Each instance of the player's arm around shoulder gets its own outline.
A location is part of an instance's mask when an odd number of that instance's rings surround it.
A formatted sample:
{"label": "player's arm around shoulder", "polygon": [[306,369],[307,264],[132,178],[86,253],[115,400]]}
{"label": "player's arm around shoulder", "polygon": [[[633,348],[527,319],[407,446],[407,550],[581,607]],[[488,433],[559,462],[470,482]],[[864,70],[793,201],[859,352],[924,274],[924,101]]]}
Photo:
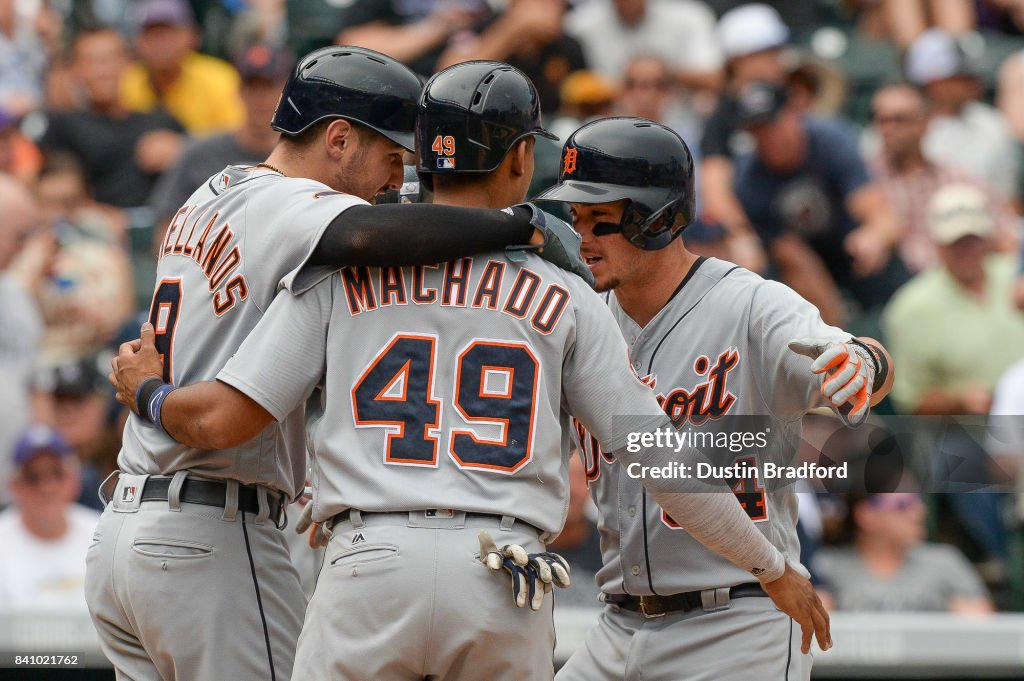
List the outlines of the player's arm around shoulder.
{"label": "player's arm around shoulder", "polygon": [[108,378],[117,391],[117,400],[131,409],[136,416],[161,430],[180,443],[199,449],[225,449],[248,441],[274,420],[271,414],[253,400],[238,390],[220,381],[209,381],[178,388],[163,381],[163,362],[154,344],[154,328],[148,322],[142,326],[140,339],[122,344],[117,355],[112,360],[112,371]]}

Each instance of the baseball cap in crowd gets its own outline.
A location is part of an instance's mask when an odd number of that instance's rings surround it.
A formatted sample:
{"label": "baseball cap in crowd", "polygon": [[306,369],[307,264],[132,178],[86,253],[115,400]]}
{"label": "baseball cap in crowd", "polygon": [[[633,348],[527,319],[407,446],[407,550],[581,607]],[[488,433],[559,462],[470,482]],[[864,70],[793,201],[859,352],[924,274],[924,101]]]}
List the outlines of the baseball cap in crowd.
{"label": "baseball cap in crowd", "polygon": [[153,25],[191,26],[196,22],[190,5],[184,0],[140,0],[134,7],[134,24],[138,32]]}
{"label": "baseball cap in crowd", "polygon": [[971,62],[956,38],[942,29],[934,28],[923,31],[908,49],[905,58],[905,69],[908,80],[919,86],[923,86],[935,81],[962,75],[975,75]]}
{"label": "baseball cap in crowd", "polygon": [[986,237],[993,232],[994,225],[987,206],[987,199],[984,193],[975,187],[964,184],[951,184],[940,188],[933,196],[928,207],[928,230],[933,240],[940,246],[949,245],[966,236]]}
{"label": "baseball cap in crowd", "polygon": [[105,375],[99,366],[105,361],[109,364],[109,358],[101,355],[90,355],[80,359],[70,360],[42,371],[37,378],[37,387],[46,392],[50,392],[56,397],[80,397],[102,389],[107,385]]}
{"label": "baseball cap in crowd", "polygon": [[719,43],[727,59],[731,59],[785,46],[790,39],[790,31],[777,11],[771,6],[761,3],[753,3],[740,6],[728,11],[721,16],[716,28]]}
{"label": "baseball cap in crowd", "polygon": [[744,86],[736,95],[734,99],[735,120],[737,125],[741,127],[751,127],[772,122],[784,108],[787,100],[787,92],[784,86],[772,83],[755,81]]}
{"label": "baseball cap in crowd", "polygon": [[44,425],[32,425],[24,432],[17,442],[15,448],[14,462],[16,466],[20,467],[25,465],[35,457],[44,454],[50,454],[60,458],[71,456],[74,452],[67,442],[54,428]]}
{"label": "baseball cap in crowd", "polygon": [[240,53],[234,60],[234,64],[242,80],[258,78],[270,81],[283,81],[287,79],[295,64],[294,55],[286,48],[260,42],[252,44]]}

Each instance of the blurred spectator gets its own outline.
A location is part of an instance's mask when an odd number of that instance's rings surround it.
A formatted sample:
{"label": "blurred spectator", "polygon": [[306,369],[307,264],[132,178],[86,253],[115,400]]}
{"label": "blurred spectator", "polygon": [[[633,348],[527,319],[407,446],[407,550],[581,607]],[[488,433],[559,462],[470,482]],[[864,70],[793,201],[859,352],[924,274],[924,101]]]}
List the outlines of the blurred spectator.
{"label": "blurred spectator", "polygon": [[674,77],[687,88],[712,91],[717,90],[721,82],[722,55],[715,36],[715,16],[705,4],[697,0],[592,0],[581,4],[566,17],[565,31],[582,44],[587,63],[595,70],[609,78],[620,79],[630,58],[643,54],[657,55],[671,66]]}
{"label": "blurred spectator", "polygon": [[767,263],[764,251],[748,217],[733,190],[734,157],[751,151],[753,142],[737,125],[735,95],[751,82],[785,83],[788,71],[785,54],[790,32],[775,9],[760,3],[741,5],[723,14],[717,26],[717,37],[725,56],[726,85],[718,106],[705,125],[700,145],[700,192],[705,220],[722,224],[727,232],[730,259],[753,271],[764,272]]}
{"label": "blurred spectator", "polygon": [[757,144],[755,152],[738,159],[734,188],[744,210],[764,244],[783,281],[817,306],[826,322],[837,324],[846,320],[839,291],[851,297],[866,314],[880,308],[907,278],[904,264],[893,253],[900,231],[881,187],[870,183],[866,167],[858,155],[855,141],[847,130],[835,122],[809,119],[787,101],[785,88],[767,83],[751,83],[737,97],[737,122],[749,129]]}
{"label": "blurred spectator", "polygon": [[554,119],[547,123],[546,127],[561,139],[565,139],[585,122],[596,118],[614,115],[614,105],[619,92],[614,83],[592,71],[585,70],[572,73],[561,83],[560,90],[561,106]]}
{"label": "blurred spectator", "polygon": [[337,37],[337,44],[361,46],[383,52],[404,63],[421,75],[429,75],[435,72],[438,60],[452,38],[493,15],[487,0],[422,0],[418,2],[403,0],[354,0],[349,8],[344,10],[344,29]]}
{"label": "blurred spectator", "polygon": [[905,412],[920,414],[988,414],[995,382],[1013,362],[1024,355],[1024,316],[1012,306],[1011,291],[1017,264],[1013,256],[992,253],[992,235],[995,228],[987,208],[985,195],[970,185],[949,185],[936,192],[928,208],[928,229],[938,253],[940,264],[919,274],[893,297],[885,312],[883,322],[892,358],[900,366],[891,395],[896,405]]}
{"label": "blurred spectator", "polygon": [[75,156],[61,152],[54,152],[47,157],[34,184],[44,223],[57,229],[59,238],[66,239],[76,236],[83,236],[109,244],[122,244],[128,224],[123,212],[111,206],[95,202],[89,194],[83,168]]}
{"label": "blurred spectator", "polygon": [[[191,8],[184,0],[140,0],[135,6],[135,48],[140,61],[130,66],[121,81],[120,98],[125,108],[132,111],[150,112],[161,106],[182,123],[190,134],[199,135],[236,129],[243,123],[244,111],[238,94],[239,80],[237,72],[228,64],[216,58],[196,52],[197,30]],[[176,157],[175,153],[162,164],[166,168]],[[168,148],[165,153],[171,156]]]}
{"label": "blurred spectator", "polygon": [[1020,151],[1016,139],[999,110],[981,101],[983,85],[973,63],[960,43],[950,35],[938,29],[930,29],[922,34],[910,47],[906,56],[906,70],[908,78],[923,89],[928,101],[931,119],[924,143],[925,154],[935,161],[960,168],[972,174],[1007,201],[1016,202],[1020,189]]}
{"label": "blurred spectator", "polygon": [[60,158],[45,165],[37,187],[37,196],[45,218],[56,237],[56,246],[47,275],[37,290],[39,306],[46,326],[41,350],[43,363],[49,365],[96,352],[106,345],[132,311],[132,270],[127,256],[119,242],[125,224],[116,222],[120,215],[93,203],[87,197],[80,169],[73,163],[60,163]]}
{"label": "blurred spectator", "polygon": [[0,0],[0,108],[18,118],[38,108],[42,102],[42,81],[47,62],[48,48],[55,45],[48,45],[46,38],[55,37],[45,31],[50,28],[48,8],[43,3],[26,3],[15,0]]}
{"label": "blurred spectator", "polygon": [[13,176],[24,183],[30,183],[34,181],[42,162],[42,156],[35,144],[20,131],[17,118],[0,108],[0,173],[5,173]]}
{"label": "blurred spectator", "polygon": [[[894,296],[882,319],[893,360],[900,366],[891,394],[895,406],[904,412],[922,415],[988,415],[995,385],[1007,368],[1024,355],[1024,316],[1012,304],[1012,288],[1016,265],[1014,256],[992,252],[994,227],[982,192],[971,185],[949,185],[936,192],[928,207],[927,227],[937,247],[940,264],[920,273]],[[1003,495],[977,488],[999,481],[983,446],[959,428],[940,428],[929,458],[935,491],[952,493],[946,497],[959,523],[980,550],[991,581],[1002,581],[1009,552],[1008,538],[1003,526]]]}
{"label": "blurred spectator", "polygon": [[640,55],[630,59],[626,66],[622,83],[622,91],[618,99],[618,110],[621,115],[634,116],[656,121],[673,129],[684,139],[694,156],[695,162],[699,163],[699,151],[697,147],[700,124],[686,107],[682,106],[675,83],[668,65],[658,57]]}
{"label": "blurred spectator", "polygon": [[[235,65],[240,74],[242,83],[240,93],[245,109],[245,122],[238,130],[194,141],[186,146],[177,163],[160,177],[149,202],[156,212],[158,227],[166,225],[186,199],[211,176],[231,164],[254,164],[266,159],[280,135],[269,126],[285,83],[294,63],[294,58],[287,50],[260,43],[248,47],[236,60]],[[165,229],[156,229],[153,238],[162,240]]]}
{"label": "blurred spectator", "polygon": [[988,613],[993,607],[982,581],[963,555],[954,546],[925,542],[925,505],[918,494],[909,492],[849,495],[847,529],[851,542],[849,546],[823,548],[817,556],[817,568],[825,579],[838,610],[868,612],[901,611],[934,611],[960,613]]}
{"label": "blurred spectator", "polygon": [[0,513],[0,543],[5,549],[0,555],[0,608],[21,609],[36,612],[41,610],[86,611],[84,584],[87,550],[91,543],[100,513],[72,503],[79,493],[80,481],[78,464],[68,444],[52,428],[34,425],[17,444],[14,457],[16,471],[10,482],[16,504]]}
{"label": "blurred spectator", "polygon": [[478,34],[466,32],[453,41],[440,57],[436,66],[438,70],[459,62],[480,59],[506,62],[522,70],[537,87],[542,111],[549,116],[559,108],[559,85],[572,72],[587,68],[580,43],[561,32],[566,9],[565,0],[509,0],[501,14],[477,27]]}
{"label": "blurred spectator", "polygon": [[[1024,141],[1024,49],[1012,54],[1005,59],[998,72],[996,95],[996,102],[999,109],[1018,141]],[[1024,11],[1024,3],[1021,3],[1022,11]]]}
{"label": "blurred spectator", "polygon": [[955,167],[932,161],[925,156],[922,145],[928,122],[927,106],[919,90],[909,85],[890,85],[877,90],[872,103],[873,122],[882,144],[881,152],[871,165],[874,177],[881,181],[903,229],[898,252],[912,272],[918,272],[938,262],[937,252],[926,225],[926,209],[932,197],[941,187],[953,184],[971,184],[986,193],[988,214],[996,228],[994,235],[1000,250],[1015,252],[1018,219],[1005,202],[971,176]]}
{"label": "blurred spectator", "polygon": [[559,591],[556,596],[559,606],[600,607],[596,576],[602,565],[600,538],[593,517],[596,511],[589,493],[585,469],[580,453],[575,451],[569,459],[570,500],[564,527],[557,539],[549,544],[549,550],[560,553],[571,565],[571,584],[569,588]]}
{"label": "blurred spectator", "polygon": [[9,497],[6,483],[11,469],[11,453],[17,439],[32,417],[30,406],[31,384],[37,360],[38,347],[42,334],[42,322],[34,301],[25,285],[9,271],[15,257],[38,229],[38,209],[31,195],[24,186],[9,176],[0,174],[0,244],[0,374],[3,378],[0,382],[0,445],[0,507],[6,503]]}
{"label": "blurred spectator", "polygon": [[124,208],[144,205],[158,173],[175,160],[180,144],[182,127],[170,115],[161,110],[145,113],[125,111],[118,98],[118,85],[127,66],[126,46],[120,34],[111,29],[101,28],[84,31],[77,35],[72,46],[72,70],[83,91],[86,103],[79,111],[51,112],[40,145],[48,153],[58,151],[72,154],[81,162],[91,194],[99,202]]}
{"label": "blurred spectator", "polygon": [[100,482],[116,467],[116,458],[119,448],[120,431],[114,432],[110,407],[110,388],[106,378],[111,356],[109,351],[63,362],[39,374],[36,379],[39,388],[52,394],[55,404],[54,426],[71,448],[82,465],[82,477],[84,482],[77,502],[102,511],[96,492]]}
{"label": "blurred spectator", "polygon": [[960,36],[974,29],[976,25],[976,17],[972,0],[879,0],[877,6],[886,33],[900,50],[905,50],[927,29],[932,27],[943,30],[951,35]]}

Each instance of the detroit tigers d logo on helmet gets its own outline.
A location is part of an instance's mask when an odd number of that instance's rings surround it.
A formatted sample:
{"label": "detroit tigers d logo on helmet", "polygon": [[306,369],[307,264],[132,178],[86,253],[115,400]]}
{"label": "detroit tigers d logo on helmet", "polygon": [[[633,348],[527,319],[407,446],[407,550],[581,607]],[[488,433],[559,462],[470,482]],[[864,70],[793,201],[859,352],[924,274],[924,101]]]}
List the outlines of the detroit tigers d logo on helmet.
{"label": "detroit tigers d logo on helmet", "polygon": [[581,127],[570,136],[563,147],[559,182],[534,199],[586,204],[607,203],[625,199],[629,201],[620,225],[594,232],[599,235],[620,231],[629,242],[643,250],[656,250],[666,247],[695,218],[694,164],[690,151],[677,133],[662,125],[642,118],[617,117],[597,120]]}
{"label": "detroit tigers d logo on helmet", "polygon": [[343,118],[366,126],[408,150],[413,150],[416,108],[422,87],[419,79],[410,69],[388,56],[368,49],[348,46],[331,46],[311,52],[300,60],[285,85],[271,124],[272,128],[287,135],[297,135],[323,119]]}
{"label": "detroit tigers d logo on helmet", "polygon": [[513,146],[526,136],[535,135],[558,140],[542,127],[539,97],[535,87],[528,77],[516,68],[501,62],[480,60],[460,63],[438,72],[425,84],[419,103],[416,125],[417,169],[420,173],[490,172],[496,169]]}

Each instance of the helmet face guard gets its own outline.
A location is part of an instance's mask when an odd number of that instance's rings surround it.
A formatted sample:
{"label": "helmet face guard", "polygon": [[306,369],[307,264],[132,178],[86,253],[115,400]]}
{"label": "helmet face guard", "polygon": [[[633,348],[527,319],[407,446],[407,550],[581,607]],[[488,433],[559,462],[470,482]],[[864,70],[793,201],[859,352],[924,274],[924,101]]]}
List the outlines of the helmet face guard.
{"label": "helmet face guard", "polygon": [[550,200],[568,203],[595,204],[629,200],[619,223],[600,223],[593,228],[595,236],[620,232],[632,245],[644,250],[658,250],[667,246],[695,217],[694,171],[692,156],[682,139],[671,129],[648,120],[636,118],[607,118],[588,123],[572,134],[563,146],[561,171],[558,184],[541,193],[533,200]]}

